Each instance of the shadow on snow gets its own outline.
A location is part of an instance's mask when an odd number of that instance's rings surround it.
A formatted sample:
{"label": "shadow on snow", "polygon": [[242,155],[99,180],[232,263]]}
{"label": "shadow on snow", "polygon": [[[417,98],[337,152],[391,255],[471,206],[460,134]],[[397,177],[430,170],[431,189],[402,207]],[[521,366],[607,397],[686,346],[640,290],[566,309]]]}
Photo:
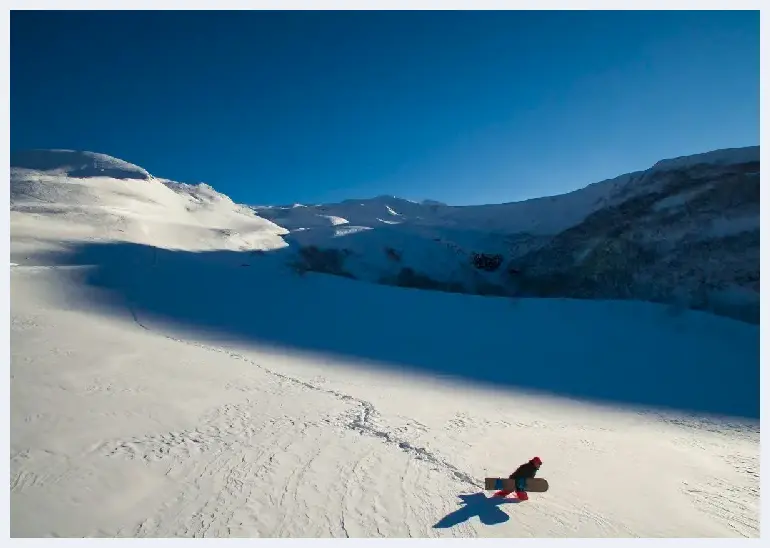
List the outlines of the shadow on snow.
{"label": "shadow on snow", "polygon": [[480,522],[485,525],[495,525],[503,523],[510,519],[508,514],[498,507],[504,504],[514,504],[522,502],[515,498],[493,497],[487,497],[485,493],[474,493],[476,494],[459,495],[463,505],[458,509],[447,515],[434,525],[433,528],[438,529],[443,529],[450,528],[478,516]]}
{"label": "shadow on snow", "polygon": [[332,354],[391,369],[458,378],[502,388],[533,390],[583,400],[759,419],[759,328],[697,312],[674,318],[666,314],[664,307],[647,303],[494,298],[389,287],[330,276],[310,274],[300,278],[284,265],[284,251],[261,254],[227,251],[203,252],[170,251],[137,244],[84,244],[57,256],[28,257],[39,264],[53,260],[58,264],[92,265],[86,283],[113,291],[139,315],[248,342],[296,350]]}

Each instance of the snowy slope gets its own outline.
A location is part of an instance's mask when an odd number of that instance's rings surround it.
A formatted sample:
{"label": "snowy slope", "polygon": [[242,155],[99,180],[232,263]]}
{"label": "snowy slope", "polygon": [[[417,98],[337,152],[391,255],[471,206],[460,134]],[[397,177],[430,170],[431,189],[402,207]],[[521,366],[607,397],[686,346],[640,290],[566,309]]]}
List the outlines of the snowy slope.
{"label": "snowy slope", "polygon": [[[249,208],[239,205],[206,185],[186,185],[152,177],[143,170],[125,162],[93,153],[73,153],[34,151],[30,154],[20,153],[12,154],[10,203],[13,240],[12,255],[24,255],[31,244],[42,241],[49,247],[62,247],[73,241],[124,241],[150,244],[164,248],[193,249],[275,249],[286,245],[281,236],[288,231],[258,216]],[[91,159],[104,169],[88,168]]]}
{"label": "snowy slope", "polygon": [[343,224],[372,226],[396,224],[411,221],[430,223],[430,209],[423,205],[400,198],[389,196],[380,196],[375,198],[358,200],[352,199],[338,203],[314,205],[295,204],[290,206],[255,206],[254,209],[261,215],[272,220],[278,224],[292,230],[331,226]]}
{"label": "snowy slope", "polygon": [[[106,254],[85,243],[83,252],[66,263],[47,261],[11,268],[11,534],[15,536],[492,537],[757,537],[759,533],[759,423],[745,418],[708,418],[707,412],[758,417],[758,328],[694,312],[672,318],[658,305],[525,299],[514,306],[504,300],[405,290],[316,275],[296,279],[275,262],[252,262],[252,268],[239,268],[208,253],[160,252],[154,262],[141,246],[97,245],[118,248]],[[489,500],[480,485],[486,475],[504,475],[537,453],[553,489],[524,503]]]}
{"label": "snowy slope", "polygon": [[[367,237],[402,248],[394,264],[451,261],[437,251],[457,242],[494,246],[500,236],[431,221],[411,231],[405,222],[343,234],[335,231],[364,222],[318,225],[312,230],[290,232],[202,184],[189,186],[156,178],[78,177],[44,163],[13,170],[11,184],[10,530],[12,536],[363,537],[759,537],[759,326],[693,311],[672,315],[665,307],[648,303],[541,299],[500,299],[389,287],[308,272],[300,278],[289,267],[302,236],[318,242],[360,241],[362,246],[339,252],[349,258],[373,253]],[[519,504],[514,499],[490,500],[480,486],[486,475],[504,475],[537,454],[552,490]],[[359,270],[375,261],[358,261]]]}

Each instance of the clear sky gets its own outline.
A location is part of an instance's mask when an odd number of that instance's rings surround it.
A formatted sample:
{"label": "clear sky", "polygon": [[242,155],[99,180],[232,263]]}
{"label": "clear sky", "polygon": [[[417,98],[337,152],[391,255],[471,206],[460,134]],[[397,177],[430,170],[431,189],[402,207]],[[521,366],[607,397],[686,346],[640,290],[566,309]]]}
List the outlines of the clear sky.
{"label": "clear sky", "polygon": [[158,176],[186,182],[206,182],[240,202],[254,204],[314,203],[389,194],[417,200],[431,197],[452,204],[503,202],[565,192],[627,172],[647,168],[660,159],[724,148],[759,144],[759,12],[467,12],[53,12],[15,11],[11,13],[11,148],[65,148],[101,152],[138,164]]}

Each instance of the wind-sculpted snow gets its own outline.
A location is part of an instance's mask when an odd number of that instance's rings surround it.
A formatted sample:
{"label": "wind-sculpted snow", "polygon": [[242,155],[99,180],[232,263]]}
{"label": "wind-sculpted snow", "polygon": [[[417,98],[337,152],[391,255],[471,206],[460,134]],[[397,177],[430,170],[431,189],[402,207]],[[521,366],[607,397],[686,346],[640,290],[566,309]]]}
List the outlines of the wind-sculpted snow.
{"label": "wind-sculpted snow", "polygon": [[42,172],[50,174],[63,175],[75,178],[106,177],[118,179],[129,179],[146,180],[152,178],[148,171],[140,167],[104,154],[84,151],[62,150],[47,150],[27,150],[15,151],[11,153],[11,168]]}

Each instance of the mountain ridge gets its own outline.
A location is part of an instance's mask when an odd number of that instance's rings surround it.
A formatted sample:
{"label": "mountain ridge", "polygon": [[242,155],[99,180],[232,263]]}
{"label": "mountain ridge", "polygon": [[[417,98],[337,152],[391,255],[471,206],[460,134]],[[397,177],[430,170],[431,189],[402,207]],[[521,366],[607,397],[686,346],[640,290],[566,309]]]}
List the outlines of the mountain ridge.
{"label": "mountain ridge", "polygon": [[648,169],[626,174],[559,195],[499,204],[452,206],[430,200],[418,202],[387,195],[316,205],[267,206],[238,204],[206,183],[192,185],[156,177],[140,167],[99,153],[59,150],[12,153],[11,197],[12,227],[33,239],[48,222],[73,221],[69,226],[92,226],[88,237],[132,241],[173,248],[277,251],[294,271],[342,275],[365,281],[408,287],[511,297],[546,297],[604,299],[635,299],[669,303],[674,308],[695,308],[755,323],[759,320],[759,146],[719,150],[659,161]]}

